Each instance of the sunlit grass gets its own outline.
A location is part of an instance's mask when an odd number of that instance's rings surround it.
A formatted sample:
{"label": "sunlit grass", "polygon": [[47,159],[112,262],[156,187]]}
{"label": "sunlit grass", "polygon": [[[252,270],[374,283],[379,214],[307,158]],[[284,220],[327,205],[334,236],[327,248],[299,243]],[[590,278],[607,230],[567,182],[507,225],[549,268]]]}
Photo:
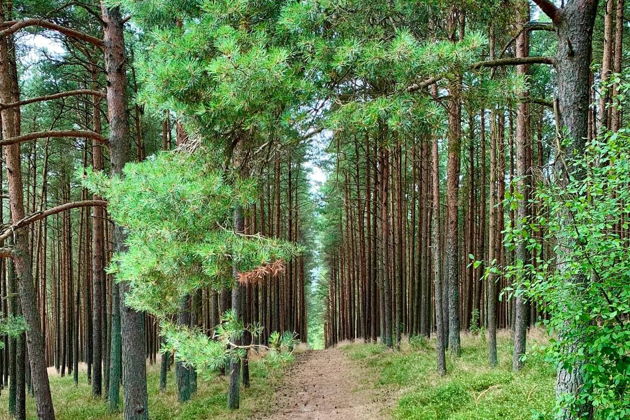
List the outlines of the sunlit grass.
{"label": "sunlit grass", "polygon": [[[241,408],[236,411],[230,411],[226,407],[227,378],[217,376],[207,380],[198,379],[198,389],[192,400],[182,404],[178,402],[175,382],[174,365],[169,373],[167,391],[159,392],[159,365],[150,366],[148,372],[149,413],[152,420],[170,420],[179,419],[183,420],[208,419],[249,419],[255,412],[258,416],[267,409],[272,409],[270,402],[273,398],[274,387],[282,377],[283,366],[275,367],[259,361],[250,363],[251,377],[251,387],[247,389],[241,388]],[[81,372],[79,385],[75,386],[71,376],[60,377],[55,374],[51,376],[51,387],[58,420],[96,419],[107,420],[122,419],[122,413],[109,413],[104,400],[91,398],[91,385],[87,382],[85,373]],[[7,403],[8,390],[4,389],[0,398],[0,420],[8,420]],[[36,419],[36,415],[33,398],[27,397],[27,419]]]}
{"label": "sunlit grass", "polygon": [[[546,418],[553,407],[555,371],[536,350],[528,355],[525,366],[520,372],[514,373],[511,369],[512,344],[508,334],[502,331],[498,340],[499,366],[490,369],[487,362],[487,345],[484,336],[463,335],[461,358],[447,357],[447,376],[441,377],[437,374],[434,341],[413,340],[414,346],[403,343],[399,352],[390,351],[379,344],[350,344],[344,347],[348,355],[368,368],[374,374],[373,387],[389,394],[389,398],[394,399],[393,417],[401,419],[471,419],[490,420],[539,419]],[[530,339],[529,345],[544,346],[545,338],[537,331]]]}

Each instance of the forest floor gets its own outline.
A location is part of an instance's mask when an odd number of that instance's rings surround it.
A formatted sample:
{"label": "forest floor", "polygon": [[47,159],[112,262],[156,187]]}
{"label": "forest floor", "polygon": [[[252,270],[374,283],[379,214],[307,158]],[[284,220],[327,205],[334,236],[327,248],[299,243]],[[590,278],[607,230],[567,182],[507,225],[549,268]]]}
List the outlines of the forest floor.
{"label": "forest floor", "polygon": [[355,343],[341,347],[344,354],[363,370],[366,378],[370,378],[372,388],[378,393],[384,394],[388,400],[393,402],[388,414],[395,419],[442,420],[535,420],[550,419],[554,404],[555,369],[546,359],[542,350],[548,343],[548,336],[542,330],[532,329],[528,337],[528,352],[523,370],[512,372],[512,339],[509,331],[500,331],[498,335],[498,346],[499,365],[493,368],[487,365],[487,345],[485,333],[477,335],[462,332],[462,352],[459,358],[447,353],[447,376],[440,377],[436,371],[435,340],[417,336],[401,342],[399,351],[388,350],[383,345],[374,343]]}
{"label": "forest floor", "polygon": [[358,363],[353,361],[338,347],[324,350],[312,350],[297,354],[295,363],[290,367],[275,394],[275,409],[263,418],[269,420],[292,420],[297,419],[330,420],[338,419],[355,420],[387,418],[385,412],[387,408],[386,400],[372,389],[370,373]]}
{"label": "forest floor", "polygon": [[[174,367],[169,370],[167,391],[159,391],[160,363],[147,366],[149,410],[151,420],[204,420],[209,419],[228,420],[247,420],[261,416],[273,408],[269,403],[287,371],[293,362],[287,362],[276,365],[257,360],[250,363],[251,386],[247,389],[241,389],[241,400],[240,409],[235,411],[226,409],[227,377],[210,373],[208,378],[199,377],[197,391],[189,402],[183,403],[178,402],[176,388]],[[53,368],[49,370],[51,387],[57,420],[121,420],[123,416],[119,413],[109,413],[105,401],[91,396],[91,386],[87,380],[85,369],[80,368],[79,383],[75,386],[71,375],[61,377]],[[7,408],[8,389],[0,390],[0,420],[11,420]],[[33,398],[27,397],[27,420],[37,420]]]}
{"label": "forest floor", "polygon": [[[553,408],[555,371],[539,350],[547,344],[546,335],[534,329],[528,339],[528,353],[524,369],[516,373],[511,370],[512,341],[508,331],[500,331],[498,339],[499,366],[492,368],[488,367],[485,335],[462,334],[462,357],[447,356],[448,375],[441,377],[436,374],[434,340],[417,337],[403,340],[399,350],[393,351],[380,344],[359,342],[347,343],[325,350],[304,350],[296,352],[294,361],[277,365],[254,359],[251,364],[251,388],[241,390],[241,409],[232,412],[226,408],[227,378],[212,374],[198,381],[198,391],[188,403],[178,403],[173,368],[169,373],[167,391],[159,392],[159,364],[148,367],[149,410],[152,420],[252,419],[275,420],[325,419],[364,420],[392,418],[398,419],[447,420],[520,420],[549,418]],[[51,386],[58,420],[83,419],[116,420],[123,418],[120,413],[109,413],[103,400],[91,397],[85,372],[81,369],[78,385],[74,385],[71,376],[60,377],[53,369],[51,373]],[[7,389],[0,392],[0,420],[10,419],[7,412]],[[36,419],[33,398],[27,398],[28,419]]]}

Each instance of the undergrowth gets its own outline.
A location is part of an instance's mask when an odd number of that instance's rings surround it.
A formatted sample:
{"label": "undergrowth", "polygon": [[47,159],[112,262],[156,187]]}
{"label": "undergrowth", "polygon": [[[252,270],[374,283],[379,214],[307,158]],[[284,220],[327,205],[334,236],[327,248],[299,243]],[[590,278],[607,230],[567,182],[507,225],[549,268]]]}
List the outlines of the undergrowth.
{"label": "undergrowth", "polygon": [[[392,411],[393,418],[404,419],[502,420],[547,419],[554,405],[554,391],[555,371],[536,350],[528,354],[524,368],[518,373],[511,372],[511,357],[512,345],[508,334],[502,332],[498,339],[499,366],[490,369],[487,362],[487,350],[484,336],[464,335],[462,339],[462,354],[460,359],[447,355],[447,375],[441,378],[436,372],[435,341],[415,338],[403,343],[399,352],[390,351],[380,344],[349,344],[343,348],[351,359],[357,360],[374,374],[374,386],[377,390],[384,391],[397,400]],[[530,338],[530,346],[544,344],[544,337]]]}
{"label": "undergrowth", "polygon": [[[272,365],[263,361],[250,362],[251,388],[241,390],[241,406],[239,410],[231,411],[226,408],[227,400],[226,394],[227,386],[227,378],[218,376],[209,381],[198,380],[198,391],[189,402],[178,403],[175,381],[174,366],[170,369],[166,392],[159,392],[159,365],[150,366],[147,373],[149,402],[149,412],[151,420],[181,420],[224,419],[247,419],[261,414],[265,407],[271,408],[269,401],[273,399],[274,388],[281,378],[286,362],[280,365]],[[75,420],[80,419],[115,420],[122,419],[122,413],[109,413],[104,400],[91,397],[91,386],[87,381],[85,372],[81,372],[78,386],[74,385],[72,376],[60,377],[53,373],[50,378],[52,394],[58,420]],[[0,420],[8,420],[7,405],[8,389],[5,388],[0,396]],[[36,419],[34,400],[29,396],[27,400],[27,419]]]}

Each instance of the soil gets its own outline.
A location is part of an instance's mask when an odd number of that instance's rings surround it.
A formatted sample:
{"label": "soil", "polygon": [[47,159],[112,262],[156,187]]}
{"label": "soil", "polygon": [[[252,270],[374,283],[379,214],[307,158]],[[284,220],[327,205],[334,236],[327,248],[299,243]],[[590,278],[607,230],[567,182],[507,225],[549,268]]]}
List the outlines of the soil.
{"label": "soil", "polygon": [[384,419],[390,417],[386,415],[386,404],[378,397],[367,383],[369,375],[361,366],[348,359],[340,349],[333,348],[324,350],[312,350],[296,355],[296,361],[286,374],[285,379],[276,391],[274,413],[262,418],[269,420],[317,419],[322,420],[340,419],[349,420]]}

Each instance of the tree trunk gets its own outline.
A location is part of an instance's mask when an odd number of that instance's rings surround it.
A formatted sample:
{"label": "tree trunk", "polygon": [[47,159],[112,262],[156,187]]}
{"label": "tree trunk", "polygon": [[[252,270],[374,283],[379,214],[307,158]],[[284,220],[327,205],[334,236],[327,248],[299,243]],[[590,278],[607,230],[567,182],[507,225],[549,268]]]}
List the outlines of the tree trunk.
{"label": "tree trunk", "polygon": [[169,352],[165,352],[161,354],[160,371],[160,383],[159,388],[162,393],[166,390],[167,386],[168,371],[170,366],[170,360],[171,356]]}
{"label": "tree trunk", "polygon": [[[230,377],[228,395],[228,409],[238,409],[240,404],[240,381],[241,361],[239,358],[230,359]],[[232,310],[235,318],[238,319],[240,315],[240,297],[241,287],[238,281],[238,270],[235,264],[233,268],[234,284],[232,291]],[[243,210],[241,206],[237,206],[234,210],[234,229],[235,233],[242,233],[244,230],[244,225]]]}
{"label": "tree trunk", "polygon": [[449,348],[452,353],[458,356],[460,352],[459,279],[459,265],[458,212],[460,165],[461,131],[461,105],[459,97],[459,80],[452,83],[450,92],[452,99],[449,108],[449,124],[447,170],[447,206],[446,249],[446,275],[448,287],[448,300]]}
{"label": "tree trunk", "polygon": [[[516,174],[517,204],[516,225],[517,232],[527,228],[528,206],[531,179],[530,166],[528,161],[529,149],[531,145],[530,128],[529,104],[524,100],[518,103],[516,125]],[[515,303],[514,336],[513,364],[513,370],[519,370],[522,366],[522,359],[526,350],[526,339],[529,309],[526,300],[518,288]],[[529,56],[529,34],[528,30],[522,30],[516,41],[516,57],[520,58]],[[515,258],[522,262],[524,266],[530,263],[529,253],[523,240],[517,242],[515,253]],[[524,3],[522,12],[520,12],[522,25],[526,25],[529,21],[530,16],[529,5]],[[516,73],[525,78],[528,74],[528,65],[518,65]]]}
{"label": "tree trunk", "polygon": [[[122,170],[129,157],[130,140],[127,110],[124,36],[122,19],[119,7],[108,7],[101,2],[102,17],[105,24],[104,37],[104,50],[107,79],[107,97],[110,126],[110,156],[113,176],[122,176]],[[125,295],[129,287],[122,278],[119,284],[122,348],[124,399],[124,420],[142,420],[148,418],[148,404],[147,400],[144,315],[125,305]],[[113,238],[115,252],[125,252],[125,232],[121,226],[115,225]]]}
{"label": "tree trunk", "polygon": [[[92,206],[92,213],[93,217],[92,224],[92,347],[92,361],[93,365],[92,382],[92,394],[99,397],[102,393],[103,368],[102,363],[104,347],[104,325],[103,321],[104,307],[104,285],[105,277],[104,266],[105,262],[104,251],[104,226],[105,212],[102,206]],[[95,171],[103,171],[103,158],[102,145],[93,139],[92,144],[92,164]],[[92,112],[93,128],[96,133],[101,133],[100,100],[100,96],[94,96]],[[95,68],[92,73],[93,87],[96,88],[97,73]],[[92,199],[97,200],[103,199],[95,194]]]}
{"label": "tree trunk", "polygon": [[440,205],[439,161],[439,153],[437,139],[432,143],[432,170],[431,174],[432,178],[432,204],[431,229],[431,251],[433,267],[433,274],[435,301],[436,339],[437,366],[438,372],[441,376],[446,374],[445,350],[443,320],[444,315],[442,301],[442,283],[439,238],[440,231],[439,227],[441,210]]}
{"label": "tree trunk", "polygon": [[115,412],[119,410],[120,395],[119,392],[122,374],[122,350],[120,300],[120,288],[118,284],[113,281],[111,292],[111,334],[109,372],[108,405],[110,411]]}
{"label": "tree trunk", "polygon": [[[614,73],[621,73],[622,71],[623,55],[622,57],[623,49],[623,34],[625,25],[624,12],[624,8],[625,0],[617,0],[616,10],[615,25],[616,28],[615,33],[613,70]],[[615,132],[619,130],[621,126],[622,110],[620,107],[611,110],[610,121],[610,129]],[[612,95],[614,98],[619,92],[619,85],[615,84],[613,88]]]}
{"label": "tree trunk", "polygon": [[[459,243],[458,236],[459,228],[458,224],[461,138],[461,75],[456,75],[454,80],[450,82],[449,90],[451,97],[448,107],[448,144],[447,167],[447,203],[446,250],[446,281],[448,288],[448,325],[449,332],[448,343],[450,351],[457,356],[461,354],[460,341],[459,264]],[[461,17],[458,9],[454,8],[450,11],[449,22],[450,37],[453,42],[457,42]]]}
{"label": "tree trunk", "polygon": [[[20,229],[15,232],[14,253],[14,261],[18,282],[18,290],[20,297],[22,312],[28,326],[26,341],[30,362],[33,390],[35,396],[38,418],[47,420],[55,418],[45,359],[44,339],[42,334],[37,303],[37,298],[32,275],[28,235],[28,230]],[[12,222],[16,223],[25,217],[20,152],[19,144],[4,146],[4,156],[6,164]],[[15,57],[15,45],[11,35],[0,37],[0,103],[11,103],[19,101],[19,89]],[[2,123],[2,137],[6,139],[20,135],[20,108],[5,108],[0,112]],[[11,19],[11,2],[3,0],[0,4],[0,23]]]}
{"label": "tree trunk", "polygon": [[[191,389],[191,373],[192,369],[188,367],[182,362],[178,361],[176,364],[176,379],[178,394],[178,401],[183,402],[190,400],[192,394]],[[182,300],[177,318],[178,324],[188,327],[190,326],[190,297],[186,295]]]}
{"label": "tree trunk", "polygon": [[[558,37],[558,49],[556,57],[559,123],[562,128],[566,129],[570,141],[565,151],[557,151],[565,154],[564,158],[559,160],[558,174],[561,185],[567,184],[569,175],[578,178],[583,176],[578,169],[563,167],[564,163],[570,164],[575,156],[579,156],[585,148],[588,131],[588,124],[590,85],[590,70],[592,47],[592,35],[597,9],[598,0],[571,0],[563,8],[559,9],[542,0],[534,0],[552,19],[556,28]],[[561,367],[557,373],[556,392],[559,396],[565,394],[576,395],[579,391],[583,378],[580,366],[572,366],[568,368]],[[560,413],[559,419],[575,419],[585,417],[592,417],[592,407],[578,407],[577,413],[567,408]],[[585,275],[571,280],[576,282],[589,281]],[[569,248],[574,246],[570,243],[562,243],[558,246]],[[566,168],[571,173],[564,173]],[[562,266],[557,267],[562,271]],[[562,331],[559,338],[562,339]]]}
{"label": "tree trunk", "polygon": [[381,280],[380,289],[383,302],[382,306],[383,312],[383,318],[382,341],[385,345],[391,348],[393,346],[391,289],[390,264],[390,232],[388,196],[389,188],[389,153],[387,149],[383,149],[380,153],[381,189],[380,193],[381,205],[381,218],[382,236],[381,241],[382,245],[381,274]]}

